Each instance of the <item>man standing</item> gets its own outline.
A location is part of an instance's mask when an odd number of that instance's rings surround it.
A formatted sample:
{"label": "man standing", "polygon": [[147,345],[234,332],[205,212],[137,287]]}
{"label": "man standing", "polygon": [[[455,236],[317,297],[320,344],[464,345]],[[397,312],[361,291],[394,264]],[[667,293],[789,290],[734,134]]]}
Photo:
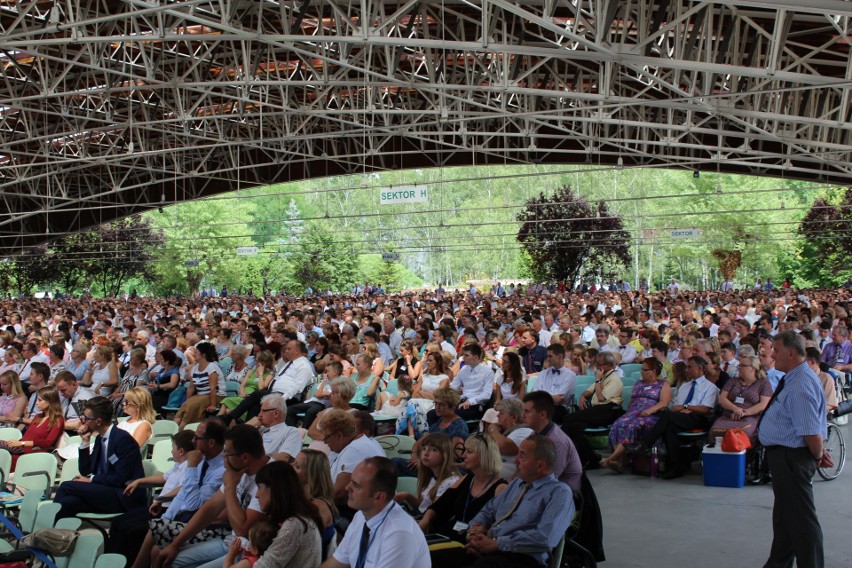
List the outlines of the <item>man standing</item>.
{"label": "man standing", "polygon": [[823,441],[827,436],[827,421],[825,397],[819,379],[807,365],[804,338],[792,331],[784,331],[774,338],[774,348],[776,367],[787,374],[780,381],[759,425],[759,440],[766,449],[766,455],[772,478],[774,505],[772,521],[774,537],[769,558],[763,568],[787,567],[792,565],[794,557],[799,568],[818,568],[824,565],[823,538],[815,507],[811,480],[817,467],[829,465]]}
{"label": "man standing", "polygon": [[397,473],[392,463],[387,457],[369,457],[356,466],[346,487],[348,506],[358,511],[333,555],[323,564],[321,568],[398,568],[427,568],[431,566],[425,537],[414,519],[394,501],[397,482]]}

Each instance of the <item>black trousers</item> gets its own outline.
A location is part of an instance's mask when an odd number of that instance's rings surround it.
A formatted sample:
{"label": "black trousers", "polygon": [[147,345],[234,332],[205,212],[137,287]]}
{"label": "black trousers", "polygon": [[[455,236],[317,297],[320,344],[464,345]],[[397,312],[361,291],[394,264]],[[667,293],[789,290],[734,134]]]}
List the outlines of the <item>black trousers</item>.
{"label": "black trousers", "polygon": [[305,415],[302,422],[302,428],[309,429],[316,417],[326,406],[319,402],[313,401],[311,402],[301,403],[288,406],[286,419],[285,421],[287,425],[295,427],[298,420],[298,414],[304,412]]}
{"label": "black trousers", "polygon": [[789,448],[781,446],[770,446],[765,449],[771,475],[774,503],[772,519],[773,527],[773,540],[769,558],[763,568],[792,568],[794,560],[798,568],[822,568],[824,564],[823,536],[815,508],[811,481],[816,469],[816,463],[808,448]]}
{"label": "black trousers", "polygon": [[658,439],[662,439],[666,448],[668,462],[675,468],[683,468],[689,465],[683,463],[680,453],[680,441],[677,433],[692,430],[709,428],[709,422],[707,417],[693,413],[663,411],[659,413],[660,418],[654,426],[642,437],[648,444],[652,444]]}
{"label": "black trousers", "polygon": [[122,554],[128,559],[137,557],[149,528],[148,522],[152,518],[146,507],[132,509],[111,521],[109,535],[105,544],[105,552]]}
{"label": "black trousers", "polygon": [[445,568],[465,567],[470,566],[476,568],[542,568],[537,560],[528,555],[520,553],[499,551],[479,557],[468,554],[464,548],[457,547],[430,552],[432,566],[438,566]]}
{"label": "black trousers", "polygon": [[563,420],[562,429],[572,440],[578,452],[581,462],[584,466],[597,459],[595,452],[585,435],[585,430],[590,427],[601,427],[610,425],[624,413],[623,409],[617,404],[612,403],[603,405],[594,406],[572,413],[567,414]]}

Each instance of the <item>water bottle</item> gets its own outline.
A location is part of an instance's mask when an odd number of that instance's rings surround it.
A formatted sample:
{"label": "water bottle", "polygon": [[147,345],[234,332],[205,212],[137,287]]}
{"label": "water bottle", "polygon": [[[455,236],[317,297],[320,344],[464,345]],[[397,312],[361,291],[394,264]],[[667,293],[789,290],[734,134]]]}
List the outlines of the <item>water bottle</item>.
{"label": "water bottle", "polygon": [[650,478],[655,478],[658,476],[659,462],[659,458],[658,449],[655,444],[651,449],[650,474]]}

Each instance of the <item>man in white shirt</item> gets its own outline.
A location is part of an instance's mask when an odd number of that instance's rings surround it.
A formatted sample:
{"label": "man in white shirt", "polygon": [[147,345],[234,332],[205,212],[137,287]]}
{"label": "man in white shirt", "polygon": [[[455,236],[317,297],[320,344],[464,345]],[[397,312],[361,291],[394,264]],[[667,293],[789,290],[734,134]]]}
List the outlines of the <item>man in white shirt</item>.
{"label": "man in white shirt", "polygon": [[[324,436],[323,441],[327,444],[331,451],[329,458],[331,469],[331,475],[334,486],[334,497],[343,515],[347,516],[346,504],[348,496],[347,489],[352,473],[357,465],[367,458],[375,456],[385,456],[384,452],[369,438],[357,432],[356,420],[351,413],[337,409],[332,409],[322,416],[319,428]],[[350,516],[355,513],[349,510]]]}
{"label": "man in white shirt", "polygon": [[289,462],[296,457],[302,448],[303,437],[297,428],[289,426],[285,423],[287,412],[286,402],[282,396],[277,394],[270,394],[263,397],[258,417],[260,424],[259,430],[262,436],[265,450],[267,454],[275,457],[277,461],[285,461]]}
{"label": "man in white shirt", "polygon": [[392,462],[387,457],[370,457],[356,467],[347,486],[347,504],[357,512],[343,539],[332,556],[323,564],[321,568],[429,568],[431,564],[428,547],[424,535],[413,518],[394,502],[394,497],[398,478]]}
{"label": "man in white shirt", "polygon": [[75,435],[77,429],[82,425],[77,411],[73,404],[81,401],[88,400],[93,396],[91,392],[86,389],[79,388],[76,378],[70,371],[62,371],[54,378],[57,391],[60,393],[60,403],[63,410],[63,415],[65,422],[65,430],[74,431]]}
{"label": "man in white shirt", "polygon": [[463,346],[461,355],[464,365],[454,378],[450,387],[462,393],[463,402],[458,407],[456,413],[465,420],[481,419],[485,411],[484,404],[489,401],[493,392],[494,378],[494,372],[487,366],[482,364],[482,349],[477,343],[471,343]]}
{"label": "man in white shirt", "polygon": [[638,355],[636,348],[631,345],[631,341],[633,340],[633,330],[629,328],[624,328],[619,331],[618,337],[620,345],[617,351],[621,356],[621,364],[626,364],[633,363],[636,359]]}
{"label": "man in white shirt", "polygon": [[49,365],[49,359],[40,353],[35,343],[31,342],[26,342],[21,348],[20,354],[24,359],[18,372],[20,379],[22,383],[29,380],[33,362],[34,363],[44,363]]}
{"label": "man in white shirt", "polygon": [[556,406],[554,414],[553,421],[561,424],[567,412],[567,407],[572,404],[576,382],[576,374],[564,365],[565,353],[564,347],[558,343],[553,343],[547,349],[547,358],[548,368],[539,374],[534,386],[528,392],[539,390],[547,392],[553,397]]}
{"label": "man in white shirt", "polygon": [[540,319],[534,318],[532,322],[533,330],[538,335],[539,339],[539,345],[546,348],[550,345],[551,337],[551,333],[543,328],[543,325]]}
{"label": "man in white shirt", "polygon": [[245,414],[250,418],[254,418],[259,413],[262,397],[268,394],[280,394],[288,404],[297,404],[301,402],[296,397],[300,395],[310,382],[314,374],[314,369],[307,357],[307,348],[304,343],[297,340],[289,340],[286,345],[283,354],[284,365],[266,389],[256,391],[247,397],[229,414],[223,416],[224,423],[229,424]]}

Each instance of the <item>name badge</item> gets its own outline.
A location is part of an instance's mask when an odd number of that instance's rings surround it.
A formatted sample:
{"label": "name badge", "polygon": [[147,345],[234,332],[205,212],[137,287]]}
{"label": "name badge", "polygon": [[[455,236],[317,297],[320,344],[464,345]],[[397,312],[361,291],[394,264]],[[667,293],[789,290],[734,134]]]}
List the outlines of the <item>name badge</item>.
{"label": "name badge", "polygon": [[453,525],[453,530],[457,532],[463,532],[468,530],[469,526],[467,523],[463,523],[463,522],[458,521]]}
{"label": "name badge", "polygon": [[734,401],[736,404],[740,404],[744,403],[744,398],[740,396],[738,397],[736,397]]}
{"label": "name badge", "polygon": [[108,458],[109,463],[114,465],[114,464],[118,462],[119,458],[114,454]]}

